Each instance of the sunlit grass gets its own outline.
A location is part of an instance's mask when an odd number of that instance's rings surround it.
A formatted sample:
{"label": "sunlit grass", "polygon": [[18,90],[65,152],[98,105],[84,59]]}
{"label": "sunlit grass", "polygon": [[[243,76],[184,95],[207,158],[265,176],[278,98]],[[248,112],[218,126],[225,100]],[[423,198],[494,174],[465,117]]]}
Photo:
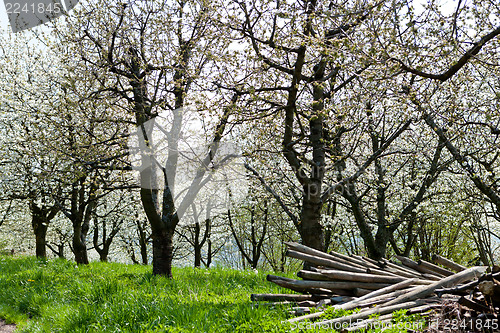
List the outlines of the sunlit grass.
{"label": "sunlit grass", "polygon": [[253,306],[250,297],[251,293],[277,293],[285,291],[265,281],[266,272],[240,271],[218,268],[208,270],[188,268],[174,269],[174,280],[152,276],[150,267],[109,263],[92,263],[87,266],[77,266],[71,262],[60,260],[41,261],[34,258],[0,257],[0,315],[10,321],[21,323],[21,329],[26,332],[174,332],[287,331],[280,323],[285,317],[286,311],[276,311],[263,306],[259,307]]}
{"label": "sunlit grass", "polygon": [[[63,260],[40,260],[30,257],[0,257],[0,316],[11,322],[16,322],[21,332],[231,332],[289,332],[292,326],[280,323],[287,318],[289,307],[273,308],[266,306],[258,306],[250,301],[250,293],[290,293],[264,280],[267,272],[239,271],[221,268],[205,269],[182,268],[174,269],[174,280],[153,276],[150,266],[127,265],[112,263],[92,263],[87,266],[77,266],[71,262]],[[312,332],[324,331],[319,329]]]}

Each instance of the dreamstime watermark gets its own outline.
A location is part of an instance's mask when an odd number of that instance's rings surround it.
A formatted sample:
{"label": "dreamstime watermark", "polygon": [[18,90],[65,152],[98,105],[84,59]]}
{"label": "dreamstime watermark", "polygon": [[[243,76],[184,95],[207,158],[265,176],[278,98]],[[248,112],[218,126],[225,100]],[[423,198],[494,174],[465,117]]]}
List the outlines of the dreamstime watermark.
{"label": "dreamstime watermark", "polygon": [[58,17],[67,13],[78,4],[78,0],[64,0],[64,4],[61,0],[3,0],[11,28],[14,33],[29,29],[48,22]]}
{"label": "dreamstime watermark", "polygon": [[[138,171],[138,183],[141,188],[151,190],[163,197],[163,204],[173,204],[181,224],[191,224],[202,214],[203,220],[226,212],[230,206],[246,197],[248,177],[241,159],[241,153],[237,144],[233,142],[213,142],[213,131],[206,130],[207,125],[194,108],[186,107],[171,111],[166,111],[137,127],[129,137],[128,144],[128,154],[131,159],[132,169]],[[169,203],[167,191],[171,193],[173,201]]]}

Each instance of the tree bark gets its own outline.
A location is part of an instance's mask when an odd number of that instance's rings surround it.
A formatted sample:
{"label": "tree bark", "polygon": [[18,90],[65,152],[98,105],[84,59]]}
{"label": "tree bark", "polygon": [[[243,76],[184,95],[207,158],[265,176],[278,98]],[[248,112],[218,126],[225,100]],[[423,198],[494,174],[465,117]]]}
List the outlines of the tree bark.
{"label": "tree bark", "polygon": [[173,249],[173,240],[174,232],[165,229],[158,232],[153,232],[153,275],[163,275],[169,278],[173,277],[172,271]]}
{"label": "tree bark", "polygon": [[46,238],[47,230],[51,220],[53,219],[59,210],[56,205],[49,207],[42,205],[37,205],[32,199],[30,202],[30,209],[32,216],[32,225],[33,231],[35,235],[36,244],[35,251],[37,257],[42,258],[47,258],[46,248],[47,244]]}
{"label": "tree bark", "polygon": [[[324,229],[320,222],[321,220],[321,213],[322,203],[316,195],[311,194],[310,190],[304,190],[308,192],[304,196],[300,218],[299,231],[303,244],[309,247],[319,250],[324,250]],[[319,187],[317,191],[321,191]]]}
{"label": "tree bark", "polygon": [[42,220],[43,221],[32,221],[32,223],[35,235],[36,241],[36,257],[43,258],[47,257],[46,252],[46,236],[48,227],[48,223],[46,223]]}
{"label": "tree bark", "polygon": [[[89,264],[87,249],[87,237],[90,225],[91,215],[95,206],[95,192],[97,188],[96,184],[92,184],[88,187],[84,184],[88,176],[82,176],[79,180],[72,184],[71,211],[69,217],[73,225],[73,237],[72,242],[73,248],[73,252],[75,256],[75,260],[77,264]],[[86,196],[86,190],[88,190],[87,197]]]}
{"label": "tree bark", "polygon": [[75,260],[77,264],[87,264],[89,263],[87,250],[86,243],[86,232],[82,231],[82,227],[77,227],[74,231],[73,240],[72,240],[74,256],[75,256]]}
{"label": "tree bark", "polygon": [[201,267],[201,255],[202,245],[199,239],[200,235],[200,224],[197,222],[195,225],[195,235],[194,254],[194,267]]}

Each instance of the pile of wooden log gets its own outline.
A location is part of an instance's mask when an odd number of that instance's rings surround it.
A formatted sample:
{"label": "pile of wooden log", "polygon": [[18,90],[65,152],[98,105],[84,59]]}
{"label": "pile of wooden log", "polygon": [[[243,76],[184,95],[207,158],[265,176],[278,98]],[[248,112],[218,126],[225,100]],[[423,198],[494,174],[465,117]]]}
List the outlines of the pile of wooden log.
{"label": "pile of wooden log", "polygon": [[[267,280],[280,286],[301,293],[299,294],[251,294],[252,301],[270,301],[273,306],[291,304],[290,311],[295,317],[288,320],[291,324],[307,320],[323,327],[338,328],[340,324],[344,331],[364,330],[375,321],[369,318],[374,314],[380,314],[376,324],[385,322],[390,324],[392,312],[406,308],[408,314],[438,315],[445,306],[457,304],[465,309],[460,313],[471,318],[481,318],[480,314],[484,316],[497,312],[500,298],[500,284],[495,278],[495,274],[484,275],[489,267],[481,266],[467,268],[440,256],[433,256],[434,263],[421,260],[417,262],[406,257],[396,256],[397,262],[384,259],[377,261],[360,256],[353,255],[349,256],[334,252],[327,253],[296,243],[289,242],[287,256],[305,261],[304,268],[296,274],[302,279],[293,279],[271,275],[267,275]],[[351,310],[357,308],[361,310],[351,315],[328,320],[321,320],[326,306],[335,309]],[[434,317],[430,317],[431,327],[440,327],[441,323]]]}

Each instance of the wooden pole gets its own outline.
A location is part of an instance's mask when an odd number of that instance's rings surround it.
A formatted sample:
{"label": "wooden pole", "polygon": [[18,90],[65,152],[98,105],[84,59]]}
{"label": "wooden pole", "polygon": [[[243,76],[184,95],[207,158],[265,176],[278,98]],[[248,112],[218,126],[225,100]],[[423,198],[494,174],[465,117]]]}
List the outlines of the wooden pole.
{"label": "wooden pole", "polygon": [[436,254],[432,255],[432,260],[437,264],[439,264],[452,270],[456,272],[460,272],[466,270],[467,268],[448,259],[443,257]]}
{"label": "wooden pole", "polygon": [[331,281],[331,279],[324,275],[318,272],[314,272],[307,270],[300,270],[297,274],[297,276],[303,279],[307,280],[326,281]]}
{"label": "wooden pole", "polygon": [[[397,297],[401,294],[393,294],[390,292],[403,291],[399,289],[405,288],[415,283],[418,279],[411,279],[392,285],[382,289],[377,290],[363,296],[356,298],[349,302],[332,306],[336,309],[351,309],[356,307],[356,305],[360,304],[365,301],[367,301],[378,296],[387,295],[387,297]],[[302,321],[302,320],[318,318],[324,313],[322,312],[315,313],[300,317],[289,319],[288,321],[292,323]],[[405,293],[408,291],[404,291]]]}
{"label": "wooden pole", "polygon": [[357,297],[360,297],[370,293],[372,290],[365,289],[363,288],[354,288],[353,291],[353,295]]}
{"label": "wooden pole", "polygon": [[446,276],[450,276],[455,274],[455,273],[446,269],[442,268],[438,266],[428,262],[424,260],[419,260],[418,263],[419,266],[429,269],[432,271],[436,272],[439,274]]}
{"label": "wooden pole", "polygon": [[309,262],[309,263],[333,268],[350,272],[365,273],[365,269],[359,267],[338,262],[333,260],[320,257],[313,255],[303,253],[288,249],[286,253],[287,256]]}
{"label": "wooden pole", "polygon": [[415,279],[409,279],[387,287],[371,292],[371,293],[361,297],[354,300],[353,301],[359,302],[370,298],[385,294],[408,287],[416,283],[417,279],[413,278]]}
{"label": "wooden pole", "polygon": [[394,264],[405,270],[417,275],[419,277],[423,277],[430,280],[434,280],[436,281],[440,279],[440,278],[434,275],[430,275],[425,273],[420,272],[409,267],[401,263],[395,262],[392,263]]}
{"label": "wooden pole", "polygon": [[425,268],[421,266],[416,262],[406,257],[400,256],[396,256],[397,259],[401,261],[402,264],[415,270],[419,271],[419,272],[428,274],[436,277],[439,279],[443,277],[445,277],[444,276],[431,270]]}
{"label": "wooden pole", "polygon": [[394,300],[390,301],[385,305],[392,305],[410,301],[416,299],[423,298],[433,293],[436,289],[441,288],[445,288],[453,286],[458,284],[475,278],[479,276],[486,271],[487,267],[485,266],[478,266],[466,270],[448,277],[442,279],[430,285],[420,287],[403,295],[400,296]]}
{"label": "wooden pole", "polygon": [[415,301],[407,302],[393,305],[389,306],[386,305],[382,306],[377,306],[351,315],[333,319],[320,322],[313,324],[313,326],[321,326],[325,327],[336,323],[355,322],[359,320],[365,319],[374,314],[384,315],[402,309],[408,309],[417,307],[426,304],[427,300],[417,300]]}
{"label": "wooden pole", "polygon": [[320,270],[320,273],[325,276],[332,279],[346,281],[366,282],[371,283],[398,283],[403,281],[407,279],[402,277],[377,275],[361,273],[348,272],[336,270]]}
{"label": "wooden pole", "polygon": [[285,280],[275,279],[271,282],[280,281],[284,282],[288,285],[296,288],[309,289],[311,288],[332,289],[336,290],[341,289],[348,289],[361,288],[373,290],[381,289],[391,285],[387,283],[372,283],[368,282],[346,281],[324,281],[302,280]]}
{"label": "wooden pole", "polygon": [[291,249],[295,251],[326,259],[337,261],[346,265],[354,266],[363,269],[367,267],[363,263],[348,256],[337,253],[332,251],[331,254],[326,253],[306,246],[298,243],[292,242],[285,242],[286,245]]}
{"label": "wooden pole", "polygon": [[396,271],[401,275],[409,278],[413,278],[418,277],[416,278],[421,278],[423,277],[421,273],[417,271],[406,268],[408,267],[398,265],[386,259],[382,259],[386,264],[386,268],[384,269],[392,269]]}
{"label": "wooden pole", "polygon": [[251,301],[270,301],[274,302],[285,301],[297,302],[309,300],[312,301],[319,301],[323,299],[331,298],[331,295],[321,294],[303,295],[295,294],[251,294]]}

